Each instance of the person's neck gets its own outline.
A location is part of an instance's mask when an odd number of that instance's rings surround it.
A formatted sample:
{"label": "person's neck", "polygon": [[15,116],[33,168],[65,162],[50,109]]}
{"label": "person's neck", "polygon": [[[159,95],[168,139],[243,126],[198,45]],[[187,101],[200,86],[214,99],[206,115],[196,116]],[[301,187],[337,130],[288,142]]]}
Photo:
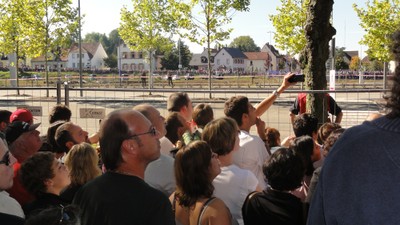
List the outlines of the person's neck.
{"label": "person's neck", "polygon": [[225,167],[229,166],[233,164],[233,152],[230,152],[230,153],[226,155],[222,155],[218,156],[218,160],[220,161],[220,165],[221,167]]}
{"label": "person's neck", "polygon": [[247,126],[243,124],[244,125],[240,126],[240,130],[241,130],[245,131],[249,133],[251,126]]}
{"label": "person's neck", "polygon": [[125,165],[121,165],[116,169],[111,172],[113,172],[121,174],[130,176],[134,176],[138,177],[142,179],[144,179],[144,173],[145,169],[135,168],[134,168],[131,166]]}

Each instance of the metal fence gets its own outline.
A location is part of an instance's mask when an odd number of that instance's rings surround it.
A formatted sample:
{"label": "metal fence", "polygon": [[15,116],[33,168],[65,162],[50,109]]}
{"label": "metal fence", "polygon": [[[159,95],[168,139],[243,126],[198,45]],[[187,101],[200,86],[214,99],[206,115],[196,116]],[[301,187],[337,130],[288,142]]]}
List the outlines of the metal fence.
{"label": "metal fence", "polygon": [[[198,103],[209,103],[214,110],[215,118],[223,116],[224,102],[232,96],[243,95],[247,96],[254,105],[269,95],[277,86],[280,81],[268,83],[271,85],[262,85],[262,89],[256,85],[250,86],[239,83],[240,89],[235,84],[230,86],[225,84],[220,86],[214,86],[211,92],[213,99],[208,98],[210,94],[205,85],[201,87],[192,83],[191,87],[183,85],[173,88],[164,87],[151,89],[137,87],[103,88],[105,87],[77,88],[70,85],[47,88],[48,87],[0,88],[0,108],[13,111],[18,107],[31,107],[34,111],[35,122],[43,123],[38,130],[43,134],[47,132],[49,111],[59,102],[68,104],[72,112],[72,122],[77,123],[91,134],[99,129],[99,119],[113,110],[123,108],[130,108],[141,103],[149,103],[159,109],[162,115],[167,116],[166,103],[168,96],[173,92],[181,91],[188,93],[194,105]],[[362,123],[369,114],[382,111],[384,103],[382,96],[385,90],[379,89],[365,89],[361,86],[349,84],[348,88],[332,91],[312,91],[316,92],[328,92],[332,94],[339,105],[343,110],[344,114],[342,122],[342,126],[346,128]],[[282,137],[293,134],[289,116],[289,108],[299,92],[305,92],[300,85],[296,86],[284,92],[261,118],[265,121],[267,126],[277,128],[281,133]],[[370,88],[376,87],[370,84]]]}

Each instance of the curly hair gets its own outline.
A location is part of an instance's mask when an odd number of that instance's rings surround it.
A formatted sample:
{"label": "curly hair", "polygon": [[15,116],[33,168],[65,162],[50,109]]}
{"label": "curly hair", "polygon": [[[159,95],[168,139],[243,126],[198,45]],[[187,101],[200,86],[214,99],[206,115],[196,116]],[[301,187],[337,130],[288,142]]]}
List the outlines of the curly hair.
{"label": "curly hair", "polygon": [[242,125],[242,115],[246,113],[246,114],[250,112],[248,107],[249,101],[247,97],[243,96],[234,96],[225,102],[224,111],[225,115],[234,119],[237,123],[239,127]]}
{"label": "curly hair", "polygon": [[61,104],[57,104],[59,105],[54,106],[49,114],[49,123],[51,124],[59,120],[70,121],[72,115],[71,111],[68,107],[68,106]]}
{"label": "curly hair", "polygon": [[393,40],[392,45],[392,51],[394,55],[394,57],[398,64],[395,70],[395,73],[392,80],[393,80],[393,85],[391,89],[391,93],[390,95],[385,97],[387,101],[386,107],[390,110],[392,110],[386,115],[390,118],[400,117],[400,31],[398,31],[393,34],[392,39]]}
{"label": "curly hair", "polygon": [[294,120],[293,127],[293,129],[296,137],[299,137],[305,135],[312,136],[314,132],[317,132],[318,130],[318,119],[313,115],[309,113],[304,113],[300,115]]}
{"label": "curly hair", "polygon": [[283,191],[288,191],[293,190],[301,186],[301,182],[303,178],[304,174],[304,166],[301,157],[294,152],[293,150],[285,148],[280,148],[274,152],[269,159],[263,166],[263,172],[265,176],[268,180],[268,183],[273,189]]}
{"label": "curly hair", "polygon": [[330,150],[336,142],[341,136],[345,129],[341,128],[340,128],[331,132],[329,136],[328,136],[324,142],[323,147],[323,155],[326,157],[328,154]]}
{"label": "curly hair", "polygon": [[204,141],[194,141],[178,151],[175,158],[174,168],[177,188],[175,195],[180,205],[184,207],[192,207],[199,198],[209,198],[212,196],[214,189],[210,172],[211,159],[212,155],[210,146]]}
{"label": "curly hair", "polygon": [[26,160],[21,166],[20,171],[19,169],[20,177],[21,181],[26,190],[32,194],[37,197],[41,195],[42,193],[46,193],[47,189],[45,182],[46,180],[54,178],[55,175],[52,168],[53,163],[55,159],[54,153],[50,152],[38,152],[31,157]]}
{"label": "curly hair", "polygon": [[341,128],[341,126],[340,125],[336,123],[326,122],[319,128],[318,133],[318,142],[319,144],[323,144],[327,138],[333,131]]}
{"label": "curly hair", "polygon": [[238,133],[239,129],[236,122],[231,118],[227,117],[223,117],[210,122],[204,129],[202,135],[202,140],[206,141],[210,146],[213,152],[219,155],[226,155],[230,153],[233,149],[235,144],[236,138],[238,138]]}
{"label": "curly hair", "polygon": [[65,160],[65,164],[70,172],[71,185],[83,185],[89,181],[100,175],[101,175],[101,171],[98,165],[99,158],[96,151],[90,144],[86,143],[80,143],[82,144],[77,144],[73,146],[66,156]]}

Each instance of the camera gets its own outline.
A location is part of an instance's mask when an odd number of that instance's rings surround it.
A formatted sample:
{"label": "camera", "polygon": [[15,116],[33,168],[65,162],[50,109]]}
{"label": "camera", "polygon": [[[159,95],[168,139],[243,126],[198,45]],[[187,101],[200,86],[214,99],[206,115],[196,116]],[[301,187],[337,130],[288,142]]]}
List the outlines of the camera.
{"label": "camera", "polygon": [[298,82],[304,82],[305,80],[305,75],[303,74],[297,74],[292,76],[287,80],[291,83]]}

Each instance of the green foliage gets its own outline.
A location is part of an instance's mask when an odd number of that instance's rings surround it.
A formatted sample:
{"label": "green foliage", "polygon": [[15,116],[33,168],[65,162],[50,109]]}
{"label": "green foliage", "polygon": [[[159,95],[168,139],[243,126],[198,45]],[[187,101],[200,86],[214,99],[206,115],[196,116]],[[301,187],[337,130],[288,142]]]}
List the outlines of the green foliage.
{"label": "green foliage", "polygon": [[259,47],[255,44],[253,39],[249,36],[242,36],[235,38],[229,45],[229,47],[238,48],[243,52],[258,52],[260,51],[260,47]]}
{"label": "green foliage", "polygon": [[164,0],[147,0],[143,1],[139,0],[132,0],[133,6],[133,10],[131,13],[125,6],[121,11],[121,22],[120,27],[118,30],[121,37],[130,49],[137,51],[145,51],[152,52],[157,49],[168,50],[172,48],[172,46],[165,42],[164,36],[171,33],[176,26],[174,19],[171,15],[172,13],[172,9],[168,1]]}
{"label": "green foliage", "polygon": [[104,60],[103,58],[105,66],[111,68],[111,69],[118,68],[118,63],[116,55],[109,55],[108,58],[104,58]]}
{"label": "green foliage", "polygon": [[335,69],[338,70],[345,70],[349,69],[349,65],[346,61],[345,63],[344,57],[346,57],[346,55],[344,51],[345,49],[344,47],[338,48],[340,47],[336,47],[335,52]]}
{"label": "green foliage", "polygon": [[297,0],[281,0],[281,6],[276,8],[278,13],[269,17],[273,24],[275,28],[276,32],[274,36],[274,39],[278,48],[285,50],[292,55],[300,53],[304,49],[306,45],[305,29],[304,28],[306,21],[306,13],[309,1]]}
{"label": "green foliage", "polygon": [[[161,60],[161,64],[163,69],[172,70],[176,70],[178,69],[179,61],[179,52],[177,47],[175,47],[170,51],[165,53],[163,58]],[[191,59],[191,55],[192,55],[187,45],[186,45],[182,42],[181,41],[180,48],[181,60],[182,68],[186,68],[189,67],[189,63]]]}
{"label": "green foliage", "polygon": [[363,37],[360,43],[369,47],[367,51],[369,56],[376,59],[380,61],[388,61],[391,59],[391,55],[389,47],[390,43],[390,36],[399,28],[400,24],[400,0],[368,0],[365,9],[359,7],[355,4],[353,4],[353,7],[361,21],[360,26],[365,29],[366,33]]}
{"label": "green foliage", "polygon": [[353,56],[351,59],[351,61],[349,67],[350,70],[354,70],[354,71],[359,69],[360,67],[361,60],[360,59],[358,56]]}

